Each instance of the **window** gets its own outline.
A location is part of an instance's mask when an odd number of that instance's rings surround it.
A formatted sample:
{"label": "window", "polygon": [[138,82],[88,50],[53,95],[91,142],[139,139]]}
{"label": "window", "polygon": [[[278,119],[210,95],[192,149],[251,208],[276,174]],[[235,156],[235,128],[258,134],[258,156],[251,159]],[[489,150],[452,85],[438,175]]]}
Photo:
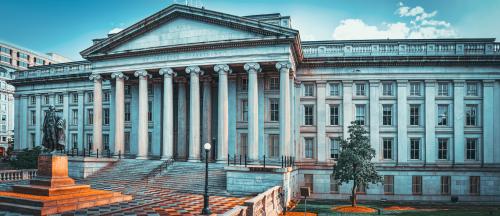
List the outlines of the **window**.
{"label": "window", "polygon": [[79,148],[78,147],[78,134],[74,133],[72,133],[71,136],[71,140],[73,149]]}
{"label": "window", "polygon": [[478,176],[470,176],[469,180],[470,180],[469,194],[470,193],[472,195],[479,195],[480,193],[480,177]]}
{"label": "window", "polygon": [[50,104],[50,99],[49,95],[44,95],[44,104],[46,105]]}
{"label": "window", "polygon": [[438,85],[438,96],[449,96],[449,84],[446,82],[439,82]]}
{"label": "window", "polygon": [[330,177],[330,193],[339,193],[339,185],[337,179],[336,181],[333,174],[331,174]]}
{"label": "window", "polygon": [[384,126],[388,126],[392,125],[392,113],[393,105],[391,104],[383,104],[383,122],[382,122]]}
{"label": "window", "polygon": [[418,82],[410,82],[410,96],[421,96],[420,85],[420,83]]}
{"label": "window", "polygon": [[57,96],[58,100],[58,104],[63,104],[64,100],[64,95],[60,94]]}
{"label": "window", "polygon": [[[103,146],[104,150],[109,150],[109,134],[103,134]],[[103,151],[102,153],[104,153]]]}
{"label": "window", "polygon": [[393,87],[392,83],[384,83],[382,84],[383,90],[383,96],[393,96]]}
{"label": "window", "polygon": [[127,95],[131,95],[131,86],[129,85],[125,85],[124,88],[124,94]]}
{"label": "window", "polygon": [[240,138],[238,147],[238,151],[239,155],[246,155],[247,153],[247,149],[248,137],[247,133],[240,133]]}
{"label": "window", "polygon": [[241,100],[241,105],[242,115],[241,117],[242,121],[248,121],[248,101],[246,100]]}
{"label": "window", "polygon": [[78,93],[73,93],[72,96],[72,102],[76,104],[76,102],[77,104],[79,99],[78,98]]}
{"label": "window", "polygon": [[441,126],[448,126],[448,105],[446,104],[439,104],[438,107],[438,125]]}
{"label": "window", "polygon": [[104,108],[103,111],[103,124],[105,125],[109,125],[110,123],[110,112],[109,108]]}
{"label": "window", "polygon": [[36,125],[36,111],[32,110],[31,112],[30,110],[30,117],[31,115],[30,121],[31,125]]}
{"label": "window", "polygon": [[280,80],[279,77],[273,77],[269,79],[269,89],[272,90],[279,90],[280,88],[280,82],[279,84]]}
{"label": "window", "polygon": [[383,159],[391,159],[393,158],[392,154],[393,142],[393,138],[383,138]]}
{"label": "window", "polygon": [[365,105],[357,104],[356,106],[355,104],[356,110],[356,122],[360,125],[365,125],[365,114],[366,112]]}
{"label": "window", "polygon": [[93,125],[93,109],[88,109],[87,112],[87,124],[91,125],[92,123]]}
{"label": "window", "polygon": [[148,116],[148,121],[152,122],[151,121],[153,120],[152,109],[153,109],[152,105],[152,101],[148,101],[148,114],[147,112]]}
{"label": "window", "polygon": [[12,50],[11,49],[4,47],[0,47],[0,52],[4,52],[3,53],[11,55],[12,53],[11,54]]}
{"label": "window", "polygon": [[420,142],[420,138],[410,138],[410,159],[415,160],[420,160]]}
{"label": "window", "polygon": [[94,101],[94,96],[92,92],[88,92],[90,93],[87,93],[87,102],[89,103],[93,103]]}
{"label": "window", "polygon": [[329,84],[330,90],[330,96],[339,96],[340,94],[340,87],[339,83],[331,83]]}
{"label": "window", "polygon": [[270,99],[270,121],[279,121],[279,100],[277,99]]}
{"label": "window", "polygon": [[478,96],[478,83],[476,82],[467,82],[466,85],[466,95],[469,96]]}
{"label": "window", "polygon": [[130,103],[126,102],[124,108],[125,122],[130,122],[131,116],[131,110]]}
{"label": "window", "polygon": [[29,59],[29,55],[21,52],[18,52],[17,54],[18,58],[28,60]]}
{"label": "window", "polygon": [[44,65],[45,64],[45,60],[39,58],[35,58],[35,60],[34,60],[36,65]]}
{"label": "window", "polygon": [[35,96],[31,96],[30,99],[30,104],[32,105],[36,105],[36,97]]}
{"label": "window", "polygon": [[21,67],[27,68],[29,65],[27,62],[21,61],[18,60],[17,64],[20,68]]}
{"label": "window", "polygon": [[5,62],[11,64],[12,63],[12,59],[9,57],[4,56],[0,56],[0,60],[1,62]]}
{"label": "window", "polygon": [[438,138],[438,159],[443,160],[447,160],[448,158],[448,138]]}
{"label": "window", "polygon": [[465,107],[465,116],[466,114],[465,125],[468,126],[477,126],[478,124],[478,115],[477,117],[478,105],[476,104],[467,104]]}
{"label": "window", "polygon": [[152,132],[148,132],[148,154],[151,154],[152,152]]}
{"label": "window", "polygon": [[240,91],[248,91],[248,82],[246,77],[242,77],[240,81]]}
{"label": "window", "polygon": [[441,176],[441,195],[450,195],[451,191],[451,177],[449,176]]}
{"label": "window", "polygon": [[394,194],[394,176],[390,175],[385,175],[384,178],[384,194],[386,194],[390,195]]}
{"label": "window", "polygon": [[108,92],[104,92],[104,96],[103,100],[106,102],[109,102],[110,100],[110,93]]}
{"label": "window", "polygon": [[340,150],[340,139],[338,138],[330,138],[330,158],[333,159],[338,159]]}
{"label": "window", "polygon": [[306,138],[304,139],[305,143],[305,158],[308,159],[313,159],[314,157],[314,139],[312,138]]}
{"label": "window", "polygon": [[420,109],[420,105],[418,104],[411,104],[410,107],[410,125],[413,126],[419,126],[420,112],[419,114]]}
{"label": "window", "polygon": [[279,135],[275,134],[270,134],[268,138],[269,138],[268,142],[268,153],[267,155],[271,158],[278,158],[279,156]]}
{"label": "window", "polygon": [[477,160],[478,146],[478,139],[476,138],[466,138],[466,159],[469,160]]}
{"label": "window", "polygon": [[304,105],[304,125],[313,125],[314,123],[314,105]]}
{"label": "window", "polygon": [[313,174],[304,174],[304,186],[309,188],[311,193],[313,193]]}
{"label": "window", "polygon": [[35,133],[30,133],[30,148],[34,148],[36,144],[36,137]]}
{"label": "window", "polygon": [[415,195],[422,195],[422,176],[412,176],[412,194]]}
{"label": "window", "polygon": [[304,96],[309,97],[310,95],[310,97],[314,96],[314,85],[312,84],[304,84]]}
{"label": "window", "polygon": [[93,134],[87,134],[87,147],[88,149],[92,149],[93,147]]}
{"label": "window", "polygon": [[72,122],[71,120],[72,125],[78,125],[78,111],[77,109],[73,109],[72,112]]}
{"label": "window", "polygon": [[364,83],[357,83],[355,84],[356,90],[356,96],[366,96],[366,84]]}
{"label": "window", "polygon": [[[130,153],[130,132],[125,132],[124,135],[124,151],[126,152],[120,152],[123,153]],[[120,153],[119,151],[118,153]]]}
{"label": "window", "polygon": [[330,125],[339,125],[339,105],[330,105]]}

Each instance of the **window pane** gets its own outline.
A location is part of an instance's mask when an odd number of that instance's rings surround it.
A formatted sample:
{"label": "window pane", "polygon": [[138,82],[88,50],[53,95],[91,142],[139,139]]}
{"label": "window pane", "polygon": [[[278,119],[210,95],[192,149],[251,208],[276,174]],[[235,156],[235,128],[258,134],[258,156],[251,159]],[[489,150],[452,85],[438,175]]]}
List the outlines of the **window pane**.
{"label": "window pane", "polygon": [[448,124],[448,105],[446,104],[442,104],[438,105],[438,125],[441,126],[447,126]]}
{"label": "window pane", "polygon": [[448,158],[448,139],[446,138],[439,138],[438,141],[438,159],[443,160],[447,160]]}
{"label": "window pane", "polygon": [[384,126],[388,126],[392,125],[392,110],[393,106],[390,104],[384,104],[383,107],[383,124]]}
{"label": "window pane", "polygon": [[393,138],[383,138],[383,159],[392,159],[392,150]]}
{"label": "window pane", "polygon": [[410,159],[419,160],[420,158],[420,139],[418,138],[411,138],[410,141]]}
{"label": "window pane", "polygon": [[337,105],[330,105],[330,125],[339,125],[339,106]]}
{"label": "window pane", "polygon": [[390,175],[385,175],[384,178],[384,194],[394,194],[394,176]]}
{"label": "window pane", "polygon": [[413,195],[421,195],[422,193],[422,176],[412,176],[412,191]]}
{"label": "window pane", "polygon": [[356,122],[360,125],[365,125],[365,105],[356,105]]}

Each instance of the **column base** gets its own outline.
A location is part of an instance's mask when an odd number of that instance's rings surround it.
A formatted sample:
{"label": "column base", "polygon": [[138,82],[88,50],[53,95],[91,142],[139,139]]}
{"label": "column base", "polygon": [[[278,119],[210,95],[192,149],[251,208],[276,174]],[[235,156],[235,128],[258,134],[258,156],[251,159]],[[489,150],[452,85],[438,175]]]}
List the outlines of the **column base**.
{"label": "column base", "polygon": [[199,159],[188,159],[187,162],[193,162],[198,163],[203,162]]}
{"label": "column base", "polygon": [[136,158],[134,159],[141,160],[147,160],[150,158],[147,156],[136,156]]}
{"label": "column base", "polygon": [[162,156],[160,160],[168,160],[173,159],[173,156]]}
{"label": "column base", "polygon": [[227,163],[227,159],[219,159],[215,161],[217,162],[216,163],[222,164],[226,164]]}

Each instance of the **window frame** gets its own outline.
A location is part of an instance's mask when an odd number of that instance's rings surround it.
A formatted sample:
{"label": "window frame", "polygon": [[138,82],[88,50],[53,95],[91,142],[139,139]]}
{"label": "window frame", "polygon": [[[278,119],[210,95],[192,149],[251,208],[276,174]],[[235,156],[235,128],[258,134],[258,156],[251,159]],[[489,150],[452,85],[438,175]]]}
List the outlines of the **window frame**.
{"label": "window frame", "polygon": [[383,182],[384,190],[384,194],[387,195],[394,195],[394,176],[392,175],[384,175],[383,178],[384,184]]}
{"label": "window frame", "polygon": [[412,176],[412,195],[422,195],[423,187],[423,177],[421,176]]}
{"label": "window frame", "polygon": [[[329,115],[330,119],[329,120],[330,126],[339,126],[340,124],[340,105],[338,104],[330,104],[329,107]],[[334,111],[335,111],[336,109],[336,112],[331,112]]]}
{"label": "window frame", "polygon": [[[410,160],[421,160],[422,150],[421,138],[414,137],[410,137]],[[415,148],[414,142],[416,141],[417,148]],[[417,156],[416,158],[414,157]]]}
{"label": "window frame", "polygon": [[[365,126],[367,122],[366,115],[366,104],[355,104],[355,121],[358,122],[359,125]],[[363,110],[363,112],[358,112],[358,110]],[[360,109],[361,108],[363,109]]]}
{"label": "window frame", "polygon": [[[394,122],[393,121],[393,115],[394,105],[392,104],[382,104],[382,126],[393,126]],[[390,110],[386,110],[387,107]]]}
{"label": "window frame", "polygon": [[[437,125],[443,127],[450,126],[450,117],[449,119],[450,113],[450,108],[449,104],[437,104],[438,109],[437,112]],[[442,116],[441,111],[442,110],[446,111],[443,114]],[[442,123],[441,119],[444,119],[445,123]],[[443,117],[445,118],[442,118]]]}
{"label": "window frame", "polygon": [[416,97],[421,96],[422,96],[421,89],[421,82],[410,82],[410,91],[409,95],[412,96]]}
{"label": "window frame", "polygon": [[280,118],[279,111],[280,111],[279,108],[280,103],[279,99],[275,98],[270,98],[269,101],[269,121],[274,122],[279,122],[279,116]]}
{"label": "window frame", "polygon": [[450,83],[448,82],[437,82],[438,90],[437,96],[442,97],[449,97],[450,95]]}
{"label": "window frame", "polygon": [[[465,159],[471,161],[475,161],[479,160],[479,144],[479,138],[471,137],[467,137],[465,143]],[[471,144],[471,147],[473,144],[474,148],[470,147]],[[473,157],[473,158],[471,157],[472,155]]]}
{"label": "window frame", "polygon": [[[449,160],[450,140],[449,138],[441,137],[439,137],[438,140],[438,149],[437,153],[438,155],[437,159],[442,161]],[[443,144],[447,145],[445,147],[447,148],[442,148],[442,144]],[[442,141],[446,141],[447,142],[442,142]],[[445,156],[443,159],[443,155]]]}
{"label": "window frame", "polygon": [[313,104],[303,104],[303,111],[304,109],[303,116],[303,125],[306,126],[313,126],[315,123],[315,109],[314,111],[315,105]]}
{"label": "window frame", "polygon": [[[410,104],[409,107],[410,110],[409,111],[410,116],[409,117],[409,125],[412,126],[420,126],[420,117],[421,117],[420,113],[421,109],[420,110],[421,104]],[[413,109],[416,108],[417,110],[416,114]]]}
{"label": "window frame", "polygon": [[337,160],[339,158],[340,154],[340,144],[341,138],[339,137],[331,137],[330,140],[330,159]]}
{"label": "window frame", "polygon": [[450,195],[451,193],[451,176],[441,176],[441,195]]}
{"label": "window frame", "polygon": [[394,96],[394,86],[392,82],[382,82],[382,96],[391,97],[389,96]]}
{"label": "window frame", "polygon": [[[383,137],[382,140],[382,159],[385,160],[394,160],[394,137]],[[391,143],[386,143],[389,142]],[[389,147],[391,148],[386,148]],[[387,157],[388,156],[390,157]]]}
{"label": "window frame", "polygon": [[478,119],[479,105],[477,104],[465,104],[464,108],[465,118],[465,126],[471,127],[475,127],[479,126],[479,117]]}
{"label": "window frame", "polygon": [[[304,158],[307,159],[315,159],[315,141],[313,137],[304,137]],[[310,151],[309,149],[310,146]]]}
{"label": "window frame", "polygon": [[355,96],[367,96],[367,89],[366,91],[367,87],[366,88],[367,84],[363,82],[356,82],[355,85]]}

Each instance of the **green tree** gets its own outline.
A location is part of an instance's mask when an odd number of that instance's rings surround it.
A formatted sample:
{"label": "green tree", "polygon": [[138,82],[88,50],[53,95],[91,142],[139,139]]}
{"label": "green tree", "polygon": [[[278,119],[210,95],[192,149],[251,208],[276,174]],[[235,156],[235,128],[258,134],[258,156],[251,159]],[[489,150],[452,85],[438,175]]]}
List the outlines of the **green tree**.
{"label": "green tree", "polygon": [[11,166],[16,169],[36,169],[37,167],[38,157],[42,152],[42,148],[39,146],[37,146],[31,149],[24,149],[20,152],[17,153],[15,157],[11,158],[10,163]]}
{"label": "green tree", "polygon": [[356,190],[359,185],[367,185],[371,183],[375,184],[381,182],[381,178],[378,174],[371,160],[375,155],[375,150],[370,146],[369,139],[367,135],[368,133],[364,127],[353,121],[348,128],[349,138],[342,140],[340,144],[341,150],[338,160],[333,172],[334,178],[339,184],[352,182],[352,196],[351,198],[352,206],[355,207],[357,203]]}

